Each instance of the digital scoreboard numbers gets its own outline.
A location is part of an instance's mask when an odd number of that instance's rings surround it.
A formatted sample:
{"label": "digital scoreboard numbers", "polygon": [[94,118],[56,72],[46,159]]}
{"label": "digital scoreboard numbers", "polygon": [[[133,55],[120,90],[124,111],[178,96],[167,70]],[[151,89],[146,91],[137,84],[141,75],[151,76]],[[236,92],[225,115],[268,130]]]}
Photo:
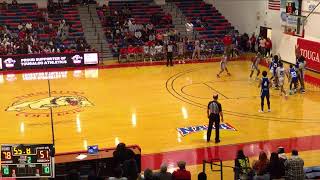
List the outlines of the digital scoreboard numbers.
{"label": "digital scoreboard numbers", "polygon": [[1,177],[24,178],[50,177],[54,177],[54,166],[51,155],[53,145],[49,144],[36,144],[38,145],[30,144],[31,145],[23,144],[6,144],[1,146],[1,165],[0,163],[1,170]]}

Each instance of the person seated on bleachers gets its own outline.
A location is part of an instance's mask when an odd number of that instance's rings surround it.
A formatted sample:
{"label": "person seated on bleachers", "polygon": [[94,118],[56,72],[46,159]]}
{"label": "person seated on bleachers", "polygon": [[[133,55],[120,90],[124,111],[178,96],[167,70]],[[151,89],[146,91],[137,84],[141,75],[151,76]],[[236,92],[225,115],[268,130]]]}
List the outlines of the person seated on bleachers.
{"label": "person seated on bleachers", "polygon": [[285,153],[285,151],[284,147],[278,147],[278,154],[280,162],[284,165],[288,158],[287,157]]}
{"label": "person seated on bleachers", "polygon": [[186,162],[184,161],[180,161],[176,164],[178,165],[179,169],[174,171],[172,174],[172,178],[175,180],[191,180],[191,175],[190,171],[187,171],[185,167],[186,167]]}
{"label": "person seated on bleachers", "polygon": [[7,10],[8,9],[8,5],[6,1],[7,0],[4,0],[1,5],[1,9],[3,10]]}
{"label": "person seated on bleachers", "polygon": [[12,0],[11,8],[18,8],[19,6],[17,0]]}
{"label": "person seated on bleachers", "polygon": [[269,165],[269,159],[267,157],[266,153],[263,151],[261,151],[259,155],[259,159],[254,161],[253,162],[252,168],[254,172],[255,176],[255,178],[259,179],[260,178],[264,178],[269,179],[268,169]]}
{"label": "person seated on bleachers", "polygon": [[[285,168],[283,164],[281,162],[279,158],[278,153],[274,152],[272,153],[271,154],[270,159],[270,163],[268,169],[270,175],[270,179],[276,179],[281,180],[285,175]],[[284,180],[283,178],[282,180]]]}
{"label": "person seated on bleachers", "polygon": [[167,171],[167,165],[168,164],[164,163],[162,164],[161,164],[160,168],[160,172],[156,173],[155,173],[154,177],[155,176],[157,180],[172,180],[172,175],[171,173]]}
{"label": "person seated on bleachers", "polygon": [[148,40],[151,41],[155,41],[156,38],[155,34],[151,33],[150,32]]}
{"label": "person seated on bleachers", "polygon": [[193,25],[189,20],[185,25],[187,33],[187,35],[192,35],[193,33]]}
{"label": "person seated on bleachers", "polygon": [[249,159],[246,155],[245,157],[243,150],[238,150],[236,158],[234,162],[235,162],[235,167],[234,172],[235,178],[236,180],[241,179],[249,179],[249,173],[251,170],[250,166]]}
{"label": "person seated on bleachers", "polygon": [[141,31],[140,30],[136,30],[135,33],[135,37],[136,39],[140,39],[142,35]]}
{"label": "person seated on bleachers", "polygon": [[113,177],[109,177],[108,180],[127,180],[127,178],[126,177],[122,177],[123,173],[123,170],[119,167],[118,167],[113,170],[113,174],[114,176]]}
{"label": "person seated on bleachers", "polygon": [[164,17],[163,17],[165,24],[172,24],[172,18],[171,14],[167,13],[166,13]]}
{"label": "person seated on bleachers", "polygon": [[152,33],[153,35],[154,31],[154,27],[152,23],[148,23],[146,26],[147,29],[147,33]]}
{"label": "person seated on bleachers", "polygon": [[144,172],[143,177],[142,175],[140,179],[143,180],[155,180],[156,178],[154,175],[152,170],[148,168],[144,170]]}
{"label": "person seated on bleachers", "polygon": [[159,32],[156,34],[156,40],[159,42],[163,41],[164,38],[163,33]]}
{"label": "person seated on bleachers", "polygon": [[304,168],[304,163],[303,159],[298,156],[298,151],[296,150],[292,150],[292,152],[291,156],[285,163],[285,167],[287,171],[286,173],[287,177],[288,180],[303,180],[305,179]]}
{"label": "person seated on bleachers", "polygon": [[123,170],[124,174],[123,175],[129,179],[127,180],[135,180],[137,179],[139,175],[137,163],[135,159],[135,155],[133,151],[132,150],[128,151],[128,155],[127,153],[129,159],[125,160],[123,164]]}

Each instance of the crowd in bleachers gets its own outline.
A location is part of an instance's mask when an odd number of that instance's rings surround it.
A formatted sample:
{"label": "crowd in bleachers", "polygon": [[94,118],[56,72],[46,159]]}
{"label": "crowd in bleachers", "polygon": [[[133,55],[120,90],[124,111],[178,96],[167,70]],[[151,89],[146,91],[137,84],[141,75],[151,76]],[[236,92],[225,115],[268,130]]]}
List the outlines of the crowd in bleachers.
{"label": "crowd in bleachers", "polygon": [[[277,152],[272,152],[269,159],[265,151],[261,151],[258,157],[250,164],[249,158],[245,155],[243,150],[238,150],[235,158],[233,167],[235,180],[302,180],[306,179],[306,172],[311,170],[304,169],[304,160],[299,155],[298,151],[293,149],[290,157],[287,156],[283,147],[279,147]],[[170,167],[170,170],[167,163],[162,163],[159,170],[152,170],[149,168],[144,169],[142,173],[139,173],[138,169],[139,169],[137,161],[134,158],[134,152],[128,148],[124,143],[119,143],[113,154],[113,163],[112,165],[113,171],[111,176],[106,179],[111,180],[182,180],[191,180],[191,172],[186,169],[186,161],[178,161],[177,166],[173,171]],[[208,178],[206,172],[201,172],[197,174],[199,180],[207,180]],[[89,176],[88,180],[99,179],[99,178],[93,174]],[[230,166],[226,166],[225,168],[230,168]]]}
{"label": "crowd in bleachers", "polygon": [[161,60],[165,59],[168,45],[174,45],[173,54],[174,58],[182,62],[186,59],[203,59],[210,58],[216,55],[224,53],[224,47],[223,38],[227,33],[231,32],[233,43],[233,55],[238,55],[242,52],[246,52],[250,51],[255,52],[263,48],[265,53],[270,55],[272,45],[270,40],[263,40],[263,44],[259,42],[264,38],[254,36],[250,37],[245,33],[240,35],[222,15],[213,7],[199,0],[180,1],[176,0],[175,3],[186,15],[188,21],[185,29],[193,35],[194,29],[200,33],[194,40],[188,39],[188,36],[183,36],[174,29],[172,25],[172,18],[170,14],[164,14],[159,6],[150,5],[150,1],[135,0],[135,1],[112,2],[97,9],[97,12],[105,28],[106,36],[115,57],[119,57],[119,61],[123,60],[128,61],[145,60]]}
{"label": "crowd in bleachers", "polygon": [[47,9],[38,9],[37,5],[28,3],[18,4],[18,2],[13,0],[11,4],[7,4],[6,1],[3,1],[0,12],[0,54],[4,55],[11,54],[27,54],[48,53],[78,51],[83,51],[91,49],[83,37],[82,29],[78,13],[75,6],[70,4],[65,4],[61,1],[54,3],[53,1],[49,0]]}
{"label": "crowd in bleachers", "polygon": [[251,167],[249,162],[249,158],[245,156],[242,150],[237,151],[237,156],[235,160],[235,179],[242,179],[265,180],[273,179],[282,180],[305,180],[304,165],[304,161],[299,156],[297,150],[292,150],[291,156],[289,159],[286,155],[283,147],[279,147],[278,152],[272,152],[269,159],[264,151],[260,152],[258,159],[253,161]]}

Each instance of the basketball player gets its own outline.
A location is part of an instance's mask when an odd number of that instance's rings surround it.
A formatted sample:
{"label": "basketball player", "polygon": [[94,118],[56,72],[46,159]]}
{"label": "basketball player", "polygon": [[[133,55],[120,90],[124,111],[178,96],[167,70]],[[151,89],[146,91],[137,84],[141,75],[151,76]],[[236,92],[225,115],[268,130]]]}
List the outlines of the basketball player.
{"label": "basketball player", "polygon": [[[295,67],[291,64],[289,70],[289,78],[288,76],[290,83],[290,93],[289,91],[290,95],[291,95],[295,93],[296,93],[297,89],[298,81],[297,71]],[[294,89],[292,89],[292,86],[294,86]]]}
{"label": "basketball player", "polygon": [[271,83],[267,76],[267,72],[265,71],[263,71],[262,74],[263,77],[262,78],[260,81],[258,88],[261,88],[261,109],[258,111],[263,113],[264,111],[264,100],[266,97],[268,108],[268,112],[271,112],[270,105],[270,97],[269,88],[271,87]]}
{"label": "basketball player", "polygon": [[304,76],[305,67],[306,63],[305,58],[301,55],[299,56],[298,56],[296,64],[298,79],[300,83],[300,91],[301,93],[305,93],[305,89]]}
{"label": "basketball player", "polygon": [[272,77],[269,79],[272,80],[274,79],[274,84],[277,89],[278,87],[278,79],[276,71],[278,67],[279,62],[279,58],[278,55],[275,55],[272,60],[271,64],[270,65],[270,72],[272,73]]}
{"label": "basketball player", "polygon": [[194,59],[197,54],[197,58],[200,59],[200,41],[199,40],[195,40],[194,48],[192,56],[192,59]]}
{"label": "basketball player", "polygon": [[227,72],[228,76],[232,76],[231,75],[228,70],[227,67],[227,62],[230,56],[231,55],[227,56],[229,55],[224,55],[221,59],[220,66],[221,70],[220,71],[217,75],[218,78],[220,78],[220,74],[225,71]]}
{"label": "basketball player", "polygon": [[282,96],[282,92],[285,96],[286,98],[287,96],[286,91],[284,89],[284,83],[286,72],[283,66],[283,63],[281,62],[279,62],[279,66],[276,71],[276,72],[278,79],[278,84],[280,88],[280,96]]}
{"label": "basketball player", "polygon": [[262,57],[260,52],[258,52],[256,56],[253,58],[251,68],[250,79],[251,79],[255,69],[257,72],[256,80],[258,80],[258,77],[260,73],[260,69],[258,68],[260,61]]}

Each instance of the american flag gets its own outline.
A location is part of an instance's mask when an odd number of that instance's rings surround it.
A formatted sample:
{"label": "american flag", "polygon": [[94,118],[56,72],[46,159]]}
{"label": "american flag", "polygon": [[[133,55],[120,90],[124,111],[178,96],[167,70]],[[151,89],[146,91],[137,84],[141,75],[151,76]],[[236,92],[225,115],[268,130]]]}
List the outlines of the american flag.
{"label": "american flag", "polygon": [[268,6],[269,10],[280,10],[280,0],[269,0],[268,2]]}

